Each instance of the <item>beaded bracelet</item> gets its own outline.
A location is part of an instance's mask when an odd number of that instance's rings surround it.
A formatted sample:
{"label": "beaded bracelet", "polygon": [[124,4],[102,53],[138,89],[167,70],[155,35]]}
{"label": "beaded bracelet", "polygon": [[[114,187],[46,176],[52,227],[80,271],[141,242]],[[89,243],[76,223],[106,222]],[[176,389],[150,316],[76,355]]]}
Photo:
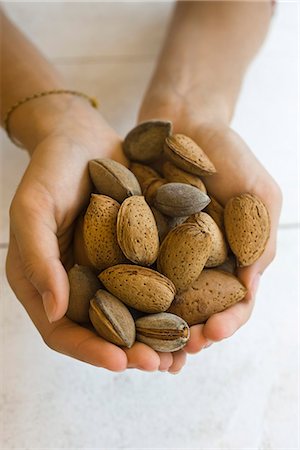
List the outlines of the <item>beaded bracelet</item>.
{"label": "beaded bracelet", "polygon": [[4,117],[3,122],[3,126],[9,138],[13,143],[19,147],[24,148],[21,144],[13,138],[10,132],[9,127],[9,121],[12,114],[18,107],[29,101],[46,96],[54,94],[69,94],[78,96],[87,99],[90,103],[92,107],[97,108],[98,104],[97,100],[83,93],[76,91],[72,90],[60,89],[54,89],[56,90],[43,91],[24,98],[12,105],[7,112]]}

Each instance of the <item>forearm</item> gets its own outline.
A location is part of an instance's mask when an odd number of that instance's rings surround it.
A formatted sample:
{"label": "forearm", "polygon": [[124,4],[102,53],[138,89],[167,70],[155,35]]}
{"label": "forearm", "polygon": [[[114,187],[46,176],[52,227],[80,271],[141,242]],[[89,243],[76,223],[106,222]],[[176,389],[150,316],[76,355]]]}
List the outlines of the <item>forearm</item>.
{"label": "forearm", "polygon": [[[12,105],[28,96],[44,91],[56,89],[62,89],[66,87],[63,80],[50,62],[46,60],[36,47],[16,28],[0,9],[1,27],[1,119],[2,126],[5,114]],[[31,151],[34,146],[44,138],[59,122],[61,115],[70,108],[70,104],[75,101],[73,97],[65,94],[46,97],[30,101],[16,108],[10,117],[9,124],[11,135],[18,140]]]}
{"label": "forearm", "polygon": [[153,77],[145,99],[146,103],[150,97],[158,99],[176,96],[179,103],[183,100],[199,104],[199,109],[203,109],[218,111],[219,116],[225,120],[230,121],[245,72],[249,64],[261,45],[267,32],[271,16],[271,2],[253,2],[202,1],[198,2],[178,2],[175,8],[174,15]]}

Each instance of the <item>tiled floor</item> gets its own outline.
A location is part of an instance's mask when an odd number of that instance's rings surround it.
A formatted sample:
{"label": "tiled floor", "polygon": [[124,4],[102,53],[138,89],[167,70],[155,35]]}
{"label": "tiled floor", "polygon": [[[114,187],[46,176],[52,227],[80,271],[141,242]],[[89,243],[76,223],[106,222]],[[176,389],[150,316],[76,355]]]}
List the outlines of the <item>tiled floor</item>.
{"label": "tiled floor", "polygon": [[[0,374],[3,400],[2,417],[4,427],[0,439],[0,447],[4,449],[67,448],[108,448],[279,449],[298,449],[298,389],[298,334],[299,224],[297,188],[297,101],[297,60],[298,4],[289,2],[279,4],[267,43],[251,67],[243,88],[233,124],[280,184],[284,194],[284,204],[278,240],[278,257],[264,276],[252,318],[234,337],[190,358],[183,372],[179,376],[157,373],[153,374],[131,371],[115,374],[96,369],[53,352],[44,345],[32,324],[10,290],[4,278],[4,265],[8,235],[7,211],[14,191],[28,160],[25,153],[13,147],[2,134],[0,153],[2,189],[0,251],[1,275],[1,358],[3,365]],[[26,30],[57,65],[73,86],[100,97],[103,113],[123,136],[134,123],[139,101],[150,75],[172,7],[171,3],[40,3],[7,4],[8,11]]]}

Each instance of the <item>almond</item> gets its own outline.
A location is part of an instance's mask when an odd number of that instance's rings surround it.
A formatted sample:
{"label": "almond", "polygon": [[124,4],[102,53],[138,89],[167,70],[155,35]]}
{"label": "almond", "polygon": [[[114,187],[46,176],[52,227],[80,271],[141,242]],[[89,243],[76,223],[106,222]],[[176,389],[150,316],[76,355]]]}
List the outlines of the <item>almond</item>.
{"label": "almond", "polygon": [[117,242],[117,232],[116,228],[119,205],[116,201],[106,196],[98,194],[92,194],[89,205],[84,217],[83,230],[83,236],[88,258],[91,262],[99,271],[116,264],[122,263],[126,260]]}
{"label": "almond", "polygon": [[158,256],[159,244],[159,237],[155,219],[151,210],[143,196],[133,196],[126,199],[120,207],[117,219],[117,237],[119,245],[126,257],[131,261],[141,265],[150,265],[154,263]]}
{"label": "almond", "polygon": [[162,312],[166,310],[170,305],[176,292],[174,284],[167,278],[161,274],[151,269],[140,266],[120,264],[109,268],[103,271],[99,276],[100,281],[103,283],[106,289],[126,304],[140,311],[151,313]]}
{"label": "almond", "polygon": [[68,272],[69,283],[70,287],[68,308],[66,314],[68,318],[78,323],[85,323],[89,322],[89,309],[90,301],[93,297],[96,291],[101,288],[101,284],[99,280],[92,270],[88,267],[82,266],[75,264]]}
{"label": "almond", "polygon": [[206,262],[205,267],[209,268],[218,266],[224,263],[227,257],[227,246],[223,234],[218,226],[211,216],[203,212],[201,212],[193,215],[188,218],[186,222],[189,223],[196,223],[200,228],[202,230],[210,234],[212,242],[211,252],[207,261]]}
{"label": "almond", "polygon": [[153,314],[139,318],[136,322],[136,340],[142,342],[159,352],[172,352],[177,351],[184,347],[188,341],[190,336],[190,332],[189,327],[185,321],[180,317],[170,313],[166,313],[162,312],[162,313]]}
{"label": "almond", "polygon": [[164,150],[166,157],[178,167],[194,175],[210,175],[216,173],[216,170],[213,164],[203,150],[189,137],[182,134],[174,134],[166,138]]}
{"label": "almond", "polygon": [[104,290],[100,289],[95,293],[95,296],[91,299],[89,313],[91,322],[98,334],[106,340],[117,345],[129,348],[132,346],[135,340],[135,325],[134,320],[128,309],[120,300]]}
{"label": "almond", "polygon": [[168,183],[160,186],[157,190],[154,202],[154,205],[159,211],[168,216],[175,217],[186,217],[198,212],[199,212],[207,206],[210,201],[208,196],[197,188],[183,183]]}
{"label": "almond", "polygon": [[158,270],[170,279],[175,285],[177,290],[184,290],[198,278],[207,261],[211,251],[211,238],[209,234],[201,230],[196,224],[190,223],[184,223],[171,230],[164,240],[160,248],[157,264]]}
{"label": "almond", "polygon": [[127,134],[123,143],[123,150],[128,159],[132,161],[145,162],[150,162],[156,160],[162,155],[164,146],[165,138],[170,135],[172,126],[171,122],[156,120],[144,122],[138,125]]}
{"label": "almond", "polygon": [[265,248],[270,235],[270,220],[267,208],[261,200],[253,194],[245,193],[230,199],[225,206],[224,216],[224,220],[227,238],[231,249],[236,256],[240,267],[251,265],[261,256]]}
{"label": "almond", "polygon": [[202,192],[207,193],[206,188],[202,180],[196,175],[191,174],[183,170],[176,166],[170,161],[166,161],[163,165],[163,174],[165,178],[168,182],[172,182],[183,183],[191,185],[201,190]]}
{"label": "almond", "polygon": [[148,204],[152,206],[154,205],[156,195],[158,188],[165,184],[166,180],[160,177],[156,178],[151,178],[147,180],[144,184],[144,187],[143,194]]}
{"label": "almond", "polygon": [[234,275],[215,269],[204,269],[201,273],[197,280],[185,291],[177,294],[171,306],[168,311],[181,317],[191,326],[205,322],[211,315],[222,311],[233,305],[241,300],[245,297],[247,290],[242,284]]}
{"label": "almond", "polygon": [[222,231],[223,232],[225,232],[224,223],[224,209],[222,205],[210,194],[209,195],[211,202],[207,205],[203,211],[209,214],[214,220],[218,226]]}
{"label": "almond", "polygon": [[106,195],[120,202],[122,202],[127,197],[134,195],[141,195],[141,189],[138,181],[133,173],[127,168],[114,160],[102,158],[104,159],[94,159],[89,162],[89,171],[92,181],[99,193]]}
{"label": "almond", "polygon": [[138,181],[141,187],[141,190],[144,191],[145,185],[145,184],[149,179],[154,178],[160,178],[159,174],[152,168],[146,165],[141,164],[137,163],[131,162],[129,167],[132,173],[134,174]]}
{"label": "almond", "polygon": [[152,205],[151,209],[155,219],[157,228],[158,229],[159,239],[161,243],[169,231],[169,227],[168,218],[161,213],[154,207]]}
{"label": "almond", "polygon": [[85,245],[83,236],[83,232],[84,214],[82,214],[76,219],[75,226],[73,242],[73,252],[74,262],[79,265],[84,266],[86,266],[92,269],[95,269],[92,264],[88,257],[87,252]]}

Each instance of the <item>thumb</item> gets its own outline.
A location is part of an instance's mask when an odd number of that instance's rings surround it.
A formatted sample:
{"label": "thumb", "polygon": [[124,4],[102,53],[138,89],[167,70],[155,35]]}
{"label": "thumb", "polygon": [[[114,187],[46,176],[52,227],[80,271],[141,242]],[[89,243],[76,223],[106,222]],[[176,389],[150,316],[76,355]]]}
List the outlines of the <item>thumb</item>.
{"label": "thumb", "polygon": [[25,276],[37,290],[42,298],[46,314],[50,322],[55,321],[63,317],[68,307],[69,287],[68,276],[60,260],[60,254],[57,237],[55,233],[56,224],[52,215],[44,211],[37,213],[24,208],[22,213],[22,207],[12,209],[12,232],[14,233],[18,246]]}

